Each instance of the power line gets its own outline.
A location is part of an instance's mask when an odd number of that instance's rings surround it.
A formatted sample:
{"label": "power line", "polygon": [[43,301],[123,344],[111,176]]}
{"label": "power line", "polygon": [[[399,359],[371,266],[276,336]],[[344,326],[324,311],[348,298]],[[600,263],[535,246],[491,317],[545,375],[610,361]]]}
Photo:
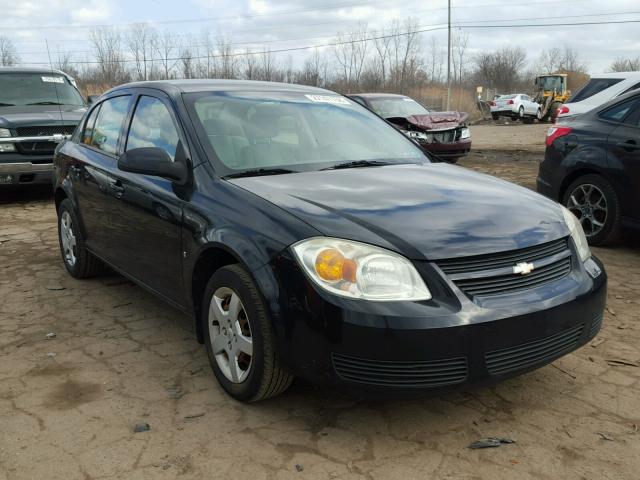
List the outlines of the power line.
{"label": "power line", "polygon": [[[161,24],[166,25],[170,24],[197,23],[239,19],[262,18],[313,12],[344,8],[350,8],[365,7],[374,4],[385,3],[389,4],[389,0],[374,0],[371,1],[355,3],[351,2],[334,4],[311,8],[259,14],[236,15],[212,17],[201,17],[172,20],[147,20],[123,23],[83,24],[71,23],[52,25],[27,25],[31,29],[39,30],[58,29],[66,30],[73,29],[84,29],[118,27],[125,27],[137,24]],[[521,6],[540,5],[557,4],[557,0],[541,0],[534,2],[509,3],[509,7]],[[452,9],[473,9],[497,6],[504,7],[504,3],[492,3],[490,4],[484,4],[459,7],[452,7]],[[25,26],[0,26],[1,30],[24,30]],[[575,0],[566,2],[563,5],[570,3],[590,3],[592,0]],[[425,10],[428,11],[446,11],[447,7]]]}
{"label": "power line", "polygon": [[[213,55],[150,59],[147,62],[194,60],[235,57],[240,57],[252,55],[272,54],[306,50],[379,40],[447,29],[447,26],[439,27],[420,29],[389,35],[385,35],[345,41],[338,41],[329,43],[254,52],[236,52],[228,54],[219,54]],[[579,22],[534,23],[510,25],[499,24],[489,25],[478,25],[463,23],[453,25],[454,27],[465,28],[477,28],[481,29],[488,28],[538,28],[564,26],[582,26],[597,25],[620,24],[636,24],[640,23],[640,19],[634,20]],[[106,63],[116,63],[120,64],[129,63],[136,63],[135,59],[120,59],[109,61],[77,61],[68,63],[74,65],[92,65]],[[28,65],[46,65],[46,63],[36,62],[25,64]]]}
{"label": "power line", "polygon": [[[336,33],[312,37],[306,37],[288,38],[268,40],[256,40],[237,42],[229,42],[228,45],[232,46],[245,45],[256,45],[263,44],[282,43],[294,41],[314,40],[335,37]],[[475,20],[474,23],[513,22],[526,20],[530,21],[537,20],[555,20],[558,16],[552,16],[548,17],[532,17],[503,19],[479,20]],[[623,15],[640,15],[640,11],[628,11],[626,12],[596,13],[592,14],[570,15],[563,16],[563,18],[580,18],[610,16]],[[90,50],[67,50],[63,53],[88,54],[94,53]],[[29,51],[27,52],[18,52],[19,56],[26,55],[42,55],[46,53],[42,51]],[[189,46],[197,48],[210,46],[206,44],[192,44]],[[306,25],[307,27],[312,26],[328,24],[332,24],[334,22],[324,22],[326,23]],[[382,32],[393,29],[394,27],[375,29]],[[357,35],[360,32],[349,32],[342,35]],[[443,22],[437,24],[423,25],[428,27],[441,25],[445,23]],[[415,13],[423,13],[430,10],[412,12]],[[277,29],[274,27],[268,27],[268,29]],[[243,30],[244,33],[252,30]],[[229,36],[234,36],[232,32]]]}

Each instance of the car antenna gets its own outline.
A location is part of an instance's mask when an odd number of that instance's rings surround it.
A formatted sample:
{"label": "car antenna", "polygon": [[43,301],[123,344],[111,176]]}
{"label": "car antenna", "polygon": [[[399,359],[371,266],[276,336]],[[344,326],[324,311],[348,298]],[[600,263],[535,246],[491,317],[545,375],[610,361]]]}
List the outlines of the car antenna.
{"label": "car antenna", "polygon": [[[60,126],[63,127],[64,121],[60,101],[60,99],[57,87],[57,83],[54,81],[52,81],[56,95],[57,102],[57,106],[59,111]],[[50,71],[51,69],[52,80],[56,79],[54,71],[50,52],[47,38],[45,38],[45,43],[49,61]]]}

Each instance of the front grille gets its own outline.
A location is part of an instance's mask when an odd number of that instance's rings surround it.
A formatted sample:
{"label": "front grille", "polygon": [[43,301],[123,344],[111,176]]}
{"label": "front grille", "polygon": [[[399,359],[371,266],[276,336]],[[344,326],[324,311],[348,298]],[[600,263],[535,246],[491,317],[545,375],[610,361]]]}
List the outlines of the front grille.
{"label": "front grille", "polygon": [[492,351],[485,354],[485,360],[489,373],[493,375],[500,375],[532,367],[538,364],[547,363],[560,356],[576,348],[584,327],[584,324],[577,326],[539,340],[522,344],[512,347]]}
{"label": "front grille", "polygon": [[414,362],[398,361],[385,361],[365,359],[341,354],[333,353],[332,358],[335,371],[343,380],[378,386],[415,388],[435,388],[464,382],[468,375],[467,358],[461,357],[430,361],[418,361]]}
{"label": "front grille", "polygon": [[[465,294],[471,297],[478,296],[489,296],[515,292],[541,286],[558,280],[568,275],[571,271],[571,254],[567,238],[518,250],[485,255],[438,261],[437,265]],[[534,263],[535,269],[530,273],[524,275],[510,271],[515,265],[522,262]]]}
{"label": "front grille", "polygon": [[427,144],[438,143],[451,143],[455,142],[458,138],[458,134],[456,130],[446,130],[448,131],[436,132],[425,132],[426,138],[420,141]]}
{"label": "front grille", "polygon": [[601,313],[595,317],[592,322],[589,333],[589,338],[591,338],[595,337],[600,330],[602,325],[603,319],[603,313]]}
{"label": "front grille", "polygon": [[18,152],[24,155],[42,155],[53,154],[56,147],[58,143],[43,141],[36,142],[18,142],[15,144]]}
{"label": "front grille", "polygon": [[52,126],[33,126],[17,127],[16,130],[17,136],[22,137],[45,136],[50,136],[56,134],[71,135],[74,131],[76,127],[75,125],[54,125]]}

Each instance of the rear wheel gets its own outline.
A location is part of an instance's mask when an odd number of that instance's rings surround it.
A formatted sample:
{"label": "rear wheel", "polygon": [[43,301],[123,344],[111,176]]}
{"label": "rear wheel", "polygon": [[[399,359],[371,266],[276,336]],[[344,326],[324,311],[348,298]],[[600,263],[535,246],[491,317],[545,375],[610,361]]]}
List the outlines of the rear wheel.
{"label": "rear wheel", "polygon": [[609,182],[599,175],[591,174],[579,178],[571,184],[564,194],[563,203],[579,220],[584,230],[589,244],[598,245],[609,243],[617,239],[620,229],[620,212],[617,194]]}
{"label": "rear wheel", "polygon": [[525,107],[521,106],[518,111],[518,118],[521,120],[525,119],[524,118],[524,108]]}
{"label": "rear wheel", "polygon": [[86,248],[84,238],[71,202],[69,199],[64,199],[60,204],[58,208],[58,228],[60,249],[64,265],[69,273],[76,278],[88,278],[99,274],[104,271],[104,264],[90,252]]}
{"label": "rear wheel", "polygon": [[492,118],[495,122],[496,121],[499,119],[499,115],[497,114],[492,114]]}
{"label": "rear wheel", "polygon": [[232,397],[242,401],[257,401],[278,395],[286,390],[294,378],[280,363],[271,322],[262,299],[251,277],[245,269],[238,265],[230,265],[220,269],[213,274],[206,288],[202,308],[202,320],[204,327],[206,350],[215,376],[220,384]]}

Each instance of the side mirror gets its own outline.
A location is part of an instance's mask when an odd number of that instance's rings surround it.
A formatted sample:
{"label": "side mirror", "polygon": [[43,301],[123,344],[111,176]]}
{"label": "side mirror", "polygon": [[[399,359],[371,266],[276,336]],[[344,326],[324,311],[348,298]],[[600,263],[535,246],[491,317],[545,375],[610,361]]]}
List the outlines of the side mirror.
{"label": "side mirror", "polygon": [[97,95],[89,95],[87,98],[87,102],[90,106],[91,105],[97,102],[99,98],[99,96]]}
{"label": "side mirror", "polygon": [[144,147],[130,150],[121,155],[118,161],[118,167],[121,171],[161,177],[168,179],[180,184],[186,183],[188,176],[188,170],[184,163],[177,161],[172,161],[170,157],[165,150],[157,147]]}

